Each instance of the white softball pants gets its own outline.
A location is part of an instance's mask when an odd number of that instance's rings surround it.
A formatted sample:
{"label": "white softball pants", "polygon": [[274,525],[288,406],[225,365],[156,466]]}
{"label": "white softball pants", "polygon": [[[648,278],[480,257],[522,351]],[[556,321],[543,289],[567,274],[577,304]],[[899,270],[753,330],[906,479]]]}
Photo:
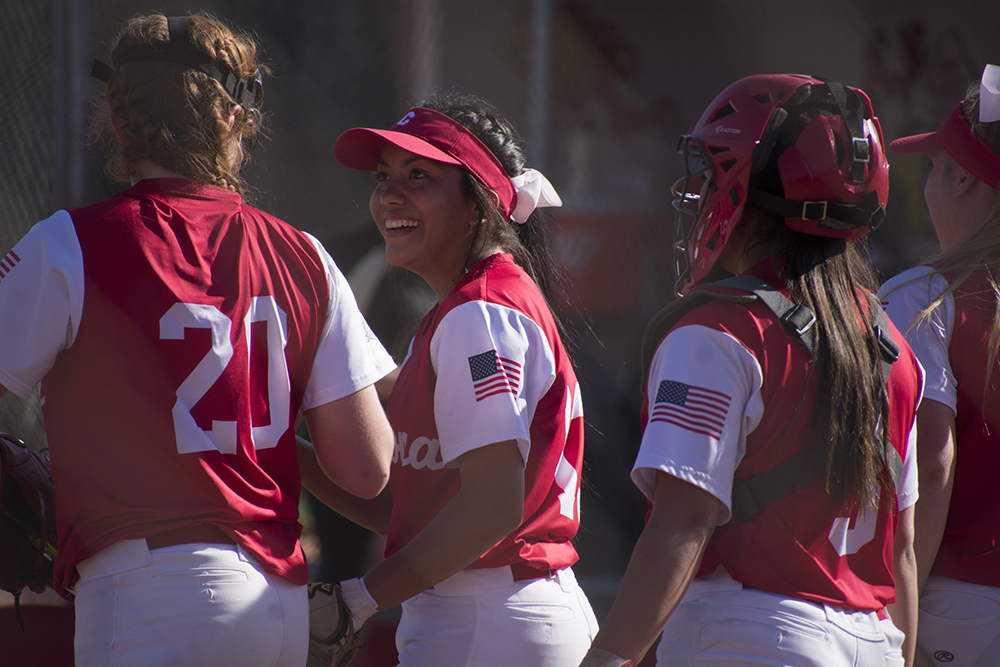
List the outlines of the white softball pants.
{"label": "white softball pants", "polygon": [[576,667],[585,655],[598,628],[591,606],[569,567],[548,578],[514,582],[509,566],[491,569],[464,570],[426,591],[404,602],[396,637],[400,665],[404,667],[426,667],[432,665],[455,667],[509,667],[513,665],[539,667]]}
{"label": "white softball pants", "polygon": [[294,585],[282,578],[266,575],[252,556],[233,544],[183,544],[150,550],[145,540],[124,540],[114,544],[78,565],[81,577],[76,586],[76,627],[75,645],[76,667],[161,667],[181,665],[188,667],[303,667],[308,654],[308,608],[306,587]]}
{"label": "white softball pants", "polygon": [[[725,575],[724,579],[717,574],[715,586],[699,587],[695,581],[665,628],[656,652],[658,667],[674,666],[813,667],[904,667],[901,649],[904,636],[887,617],[881,618],[874,612],[859,612],[782,596],[744,587]],[[724,580],[731,583],[727,586],[718,586]]]}
{"label": "white softball pants", "polygon": [[1000,588],[967,583],[944,577],[929,577],[921,597],[917,642],[930,658],[932,664],[953,667],[993,667],[1000,663]]}

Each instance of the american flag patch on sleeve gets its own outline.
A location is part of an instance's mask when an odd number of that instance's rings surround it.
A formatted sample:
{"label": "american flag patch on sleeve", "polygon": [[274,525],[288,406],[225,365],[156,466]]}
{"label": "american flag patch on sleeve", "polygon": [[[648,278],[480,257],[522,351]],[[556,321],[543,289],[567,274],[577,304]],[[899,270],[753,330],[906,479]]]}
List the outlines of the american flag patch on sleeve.
{"label": "american flag patch on sleeve", "polygon": [[13,270],[14,266],[22,260],[18,256],[12,249],[7,255],[0,260],[0,280],[2,280],[9,272]]}
{"label": "american flag patch on sleeve", "polygon": [[717,439],[721,437],[731,397],[722,392],[674,381],[660,381],[650,422],[665,422],[693,432],[709,436]]}
{"label": "american flag patch on sleeve", "polygon": [[504,393],[517,395],[521,378],[521,365],[515,361],[500,357],[494,349],[481,354],[475,355],[468,358],[477,402],[494,395]]}

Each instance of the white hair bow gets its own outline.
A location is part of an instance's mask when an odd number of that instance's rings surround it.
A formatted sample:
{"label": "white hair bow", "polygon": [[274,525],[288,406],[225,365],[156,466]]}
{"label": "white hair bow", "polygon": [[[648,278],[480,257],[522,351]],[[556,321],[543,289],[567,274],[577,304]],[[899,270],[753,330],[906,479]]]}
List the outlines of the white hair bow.
{"label": "white hair bow", "polygon": [[540,207],[562,206],[562,201],[552,185],[543,174],[533,169],[525,169],[523,173],[511,179],[515,187],[517,195],[517,203],[511,217],[517,224],[523,224],[534,210]]}
{"label": "white hair bow", "polygon": [[995,65],[987,64],[983,72],[980,89],[979,120],[984,123],[1000,120],[1000,67]]}

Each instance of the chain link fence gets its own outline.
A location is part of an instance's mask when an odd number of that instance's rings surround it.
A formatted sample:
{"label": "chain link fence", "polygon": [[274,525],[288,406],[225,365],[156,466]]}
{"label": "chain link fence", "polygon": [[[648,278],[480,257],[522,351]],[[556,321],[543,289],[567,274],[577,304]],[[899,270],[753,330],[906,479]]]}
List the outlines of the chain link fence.
{"label": "chain link fence", "polygon": [[[54,65],[53,6],[45,0],[5,0],[0,6],[0,23],[7,34],[0,44],[0,115],[3,128],[0,137],[0,254],[6,254],[34,223],[50,214],[53,206],[52,187]],[[31,400],[24,401],[9,393],[0,398],[0,428],[18,436],[35,448],[44,448],[45,442],[37,389]],[[16,322],[3,322],[0,326],[16,326]]]}

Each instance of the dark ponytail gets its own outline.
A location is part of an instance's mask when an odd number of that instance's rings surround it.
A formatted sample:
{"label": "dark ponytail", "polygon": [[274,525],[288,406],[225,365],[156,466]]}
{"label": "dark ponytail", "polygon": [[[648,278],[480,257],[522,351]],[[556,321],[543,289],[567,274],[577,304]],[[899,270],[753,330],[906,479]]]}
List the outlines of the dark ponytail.
{"label": "dark ponytail", "polygon": [[[826,465],[826,487],[835,503],[846,509],[853,500],[860,508],[877,504],[880,476],[887,464],[884,443],[888,435],[888,408],[878,340],[873,330],[869,310],[880,306],[870,297],[877,285],[864,238],[852,241],[806,234],[790,229],[783,218],[748,205],[740,223],[751,242],[745,250],[747,257],[760,252],[785,259],[790,300],[811,309],[817,320],[817,341],[810,368],[818,377],[818,392],[812,405],[813,432],[822,435]],[[784,196],[776,160],[785,148],[795,143],[794,137],[786,136],[820,113],[831,115],[837,110],[814,107],[799,109],[785,124],[767,166],[751,177],[750,186],[776,196]]]}

